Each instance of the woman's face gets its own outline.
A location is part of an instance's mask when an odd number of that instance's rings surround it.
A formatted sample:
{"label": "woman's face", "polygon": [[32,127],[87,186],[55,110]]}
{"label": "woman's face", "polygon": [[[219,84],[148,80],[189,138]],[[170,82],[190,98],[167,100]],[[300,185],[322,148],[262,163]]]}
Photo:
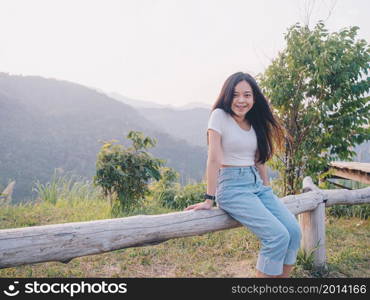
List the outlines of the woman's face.
{"label": "woman's face", "polygon": [[243,80],[244,81],[241,81],[235,86],[234,91],[233,99],[231,107],[232,111],[239,117],[244,118],[246,113],[252,108],[254,103],[253,92],[251,87],[249,83]]}

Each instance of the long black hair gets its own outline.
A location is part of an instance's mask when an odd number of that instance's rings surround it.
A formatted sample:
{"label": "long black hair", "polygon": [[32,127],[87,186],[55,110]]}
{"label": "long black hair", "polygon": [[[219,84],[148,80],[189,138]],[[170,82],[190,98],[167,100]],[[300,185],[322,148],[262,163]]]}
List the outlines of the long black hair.
{"label": "long black hair", "polygon": [[[250,74],[241,72],[237,72],[228,77],[222,88],[218,98],[212,108],[211,112],[217,108],[223,109],[224,111],[232,116],[236,115],[231,108],[235,87],[239,82],[244,81],[250,84],[253,92],[254,104],[250,110],[246,113],[245,118],[247,120],[251,123],[256,133],[257,139],[258,151],[259,155],[257,161],[262,164],[269,160],[272,157],[276,150],[283,151],[285,144],[285,138],[291,138],[283,126],[279,121],[277,116],[274,115],[266,98],[261,91],[255,79]],[[207,145],[209,145],[208,129],[207,131]]]}

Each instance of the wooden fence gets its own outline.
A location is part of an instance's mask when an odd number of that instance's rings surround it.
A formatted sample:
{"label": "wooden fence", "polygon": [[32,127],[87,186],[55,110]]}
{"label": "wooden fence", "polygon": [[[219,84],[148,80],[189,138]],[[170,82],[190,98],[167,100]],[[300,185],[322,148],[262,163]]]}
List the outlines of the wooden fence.
{"label": "wooden fence", "polygon": [[[30,227],[0,230],[0,268],[12,267],[21,265],[51,261],[59,261],[67,264],[72,258],[112,251],[125,248],[152,245],[160,243],[170,239],[191,236],[201,235],[210,232],[238,227],[243,225],[227,215],[222,209],[212,208],[211,210],[185,211],[156,215],[140,215],[121,218]],[[314,185],[310,177],[306,177],[303,181],[303,193],[280,198],[294,215],[298,215],[302,230],[302,248],[307,251],[311,251],[315,246],[320,245],[314,253],[314,266],[322,266],[325,262],[325,207],[337,204],[361,204],[370,202],[370,187],[356,190],[337,189],[333,190],[321,190]]]}

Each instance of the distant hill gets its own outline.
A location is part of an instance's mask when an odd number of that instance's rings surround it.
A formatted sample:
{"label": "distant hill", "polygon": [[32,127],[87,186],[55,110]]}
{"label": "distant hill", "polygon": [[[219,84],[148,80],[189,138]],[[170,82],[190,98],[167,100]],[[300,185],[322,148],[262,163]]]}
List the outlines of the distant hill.
{"label": "distant hill", "polygon": [[179,110],[175,110],[166,108],[162,109],[156,108],[140,108],[140,114],[161,128],[165,132],[173,136],[184,139],[191,144],[203,147],[207,147],[206,133],[207,129],[207,124],[210,113],[210,109],[198,108]]}
{"label": "distant hill", "polygon": [[211,109],[212,105],[204,104],[206,103],[196,102],[192,102],[183,106],[177,107],[175,108],[178,110],[187,110],[197,108],[203,108],[207,110],[207,111]]}
{"label": "distant hill", "polygon": [[180,173],[182,184],[192,181],[199,181],[203,177],[206,164],[206,148],[192,145],[179,137],[173,137],[163,131],[162,127],[148,119],[134,108],[109,97],[105,94],[84,86],[70,82],[33,76],[10,75],[6,73],[0,73],[0,186],[5,186],[11,178],[17,181],[13,196],[16,201],[30,198],[32,184],[37,178],[42,182],[49,181],[55,167],[89,178],[95,174],[96,156],[101,146],[99,140],[117,139],[123,144],[127,146],[132,144],[124,138],[130,130],[140,130],[146,135],[157,139],[157,147],[147,150],[156,157],[167,160],[167,166],[172,167]]}
{"label": "distant hill", "polygon": [[111,93],[106,93],[108,96],[112,98],[120,101],[129,105],[130,105],[135,108],[160,108],[178,110],[186,110],[196,108],[200,108],[211,109],[211,105],[206,104],[201,102],[194,102],[181,106],[176,106],[168,104],[169,105],[164,105],[149,101],[148,101],[133,99],[126,97],[118,93],[114,92],[109,92]]}
{"label": "distant hill", "polygon": [[[95,174],[96,156],[101,146],[99,140],[117,139],[127,147],[132,144],[124,138],[130,130],[138,130],[158,140],[157,147],[147,150],[156,157],[167,160],[167,166],[172,167],[180,173],[180,182],[184,184],[202,179],[205,171],[207,155],[206,138],[206,131],[210,110],[196,103],[176,108],[157,106],[149,101],[130,100],[130,105],[112,98],[102,91],[66,81],[36,76],[23,76],[0,73],[0,188],[4,188],[10,180],[17,180],[13,196],[14,201],[28,200],[35,194],[31,193],[32,183],[37,179],[44,183],[50,180],[55,168],[90,178]],[[370,162],[370,141],[354,148],[357,154],[355,161]]]}
{"label": "distant hill", "polygon": [[161,105],[154,102],[130,99],[123,96],[117,93],[108,93],[111,97],[128,104],[135,108],[138,108],[138,112],[145,118],[160,127],[162,131],[178,138],[186,140],[190,144],[203,147],[207,147],[206,140],[206,132],[208,119],[211,111],[211,106],[204,103],[194,102],[178,107],[166,105]]}
{"label": "distant hill", "polygon": [[119,101],[129,105],[135,108],[140,108],[144,107],[148,108],[152,107],[159,108],[166,108],[170,107],[166,105],[162,105],[154,102],[140,100],[134,99],[129,98],[119,94],[120,93],[112,92],[111,93],[107,93],[108,96]]}

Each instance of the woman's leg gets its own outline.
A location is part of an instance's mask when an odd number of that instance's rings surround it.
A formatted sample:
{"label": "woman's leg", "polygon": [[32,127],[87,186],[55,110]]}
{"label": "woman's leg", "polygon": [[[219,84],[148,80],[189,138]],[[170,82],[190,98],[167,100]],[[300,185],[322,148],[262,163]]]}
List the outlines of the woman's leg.
{"label": "woman's leg", "polygon": [[262,246],[259,253],[256,266],[257,271],[257,276],[268,277],[275,277],[283,273],[283,265],[286,255],[290,238],[289,233],[285,226],[268,210],[257,196],[250,189],[243,187],[239,187],[235,185],[234,187],[221,192],[218,202],[218,206],[235,219],[252,231],[260,240]]}
{"label": "woman's leg", "polygon": [[295,264],[296,260],[297,253],[300,247],[301,237],[301,231],[300,226],[294,215],[293,215],[285,205],[273,192],[271,187],[262,185],[260,181],[260,187],[259,191],[256,195],[261,199],[261,201],[268,210],[285,226],[289,233],[290,238],[287,251],[284,260],[283,273],[280,277],[289,277],[289,274]]}
{"label": "woman's leg", "polygon": [[280,275],[276,276],[276,277],[283,278],[289,278],[289,275],[291,271],[294,266],[295,265],[290,265],[284,264],[283,267],[283,273]]}
{"label": "woman's leg", "polygon": [[258,278],[276,278],[280,276],[281,275],[268,275],[262,272],[257,269],[256,268],[256,273],[255,277]]}

